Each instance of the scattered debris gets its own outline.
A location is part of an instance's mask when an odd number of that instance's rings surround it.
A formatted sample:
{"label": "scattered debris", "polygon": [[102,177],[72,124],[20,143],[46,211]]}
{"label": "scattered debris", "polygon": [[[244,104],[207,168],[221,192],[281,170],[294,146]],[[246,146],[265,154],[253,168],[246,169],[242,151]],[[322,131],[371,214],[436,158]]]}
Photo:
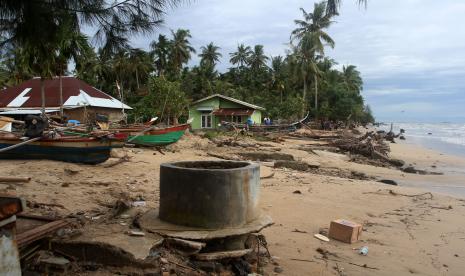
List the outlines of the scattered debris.
{"label": "scattered debris", "polygon": [[291,232],[302,233],[309,233],[307,231],[303,231],[298,229],[295,229]]}
{"label": "scattered debris", "polygon": [[306,171],[310,168],[317,168],[320,166],[316,165],[311,165],[305,162],[297,161],[277,160],[279,161],[275,161],[274,166],[276,168],[287,168],[300,171]]}
{"label": "scattered debris", "polygon": [[379,180],[378,182],[383,183],[388,185],[392,185],[396,186],[398,185],[396,181],[387,179],[381,179],[383,180]]}
{"label": "scattered debris", "polygon": [[364,246],[359,249],[359,253],[360,255],[364,255],[364,256],[368,255],[368,250],[369,250],[367,246]]}
{"label": "scattered debris", "polygon": [[265,176],[261,176],[260,179],[266,179],[273,178],[275,174],[275,172],[273,172],[270,174]]}
{"label": "scattered debris", "polygon": [[231,258],[239,258],[252,252],[254,250],[252,249],[245,249],[243,250],[222,251],[207,253],[201,253],[194,255],[194,258],[198,260],[205,261],[211,261],[224,259]]}
{"label": "scattered debris", "polygon": [[329,231],[329,237],[333,239],[348,243],[352,243],[357,242],[360,238],[362,231],[362,225],[354,222],[342,219],[336,219],[338,220],[331,221]]}
{"label": "scattered debris", "polygon": [[145,233],[141,231],[130,230],[129,232],[128,230],[128,235],[131,236],[136,236],[141,237],[145,236]]}
{"label": "scattered debris", "polygon": [[432,209],[437,209],[450,210],[454,208],[450,205],[448,206],[431,206]]}
{"label": "scattered debris", "polygon": [[130,205],[127,201],[119,199],[113,204],[113,206],[111,212],[112,213],[112,217],[116,217],[120,215],[126,211],[130,209]]}
{"label": "scattered debris", "polygon": [[277,160],[294,161],[294,156],[290,154],[274,152],[240,152],[236,154],[248,159],[249,159],[253,161],[270,161]]}
{"label": "scattered debris", "polygon": [[427,192],[418,194],[404,194],[396,192],[390,189],[386,190],[381,190],[381,189],[376,192],[365,192],[362,194],[372,194],[385,195],[402,196],[418,198],[433,199],[433,195],[431,192]]}
{"label": "scattered debris", "polygon": [[30,182],[31,178],[32,177],[10,177],[0,176],[0,182],[11,183],[17,183]]}
{"label": "scattered debris", "polygon": [[329,238],[321,234],[314,234],[314,237],[320,240],[325,242],[329,242],[330,241]]}
{"label": "scattered debris", "polygon": [[126,155],[122,157],[117,160],[117,161],[103,165],[104,168],[109,168],[125,162],[129,162],[130,161],[132,157],[131,157],[127,155]]}
{"label": "scattered debris", "polygon": [[79,170],[68,168],[64,168],[64,173],[69,176],[78,174],[81,171]]}
{"label": "scattered debris", "polygon": [[134,201],[132,204],[132,206],[137,207],[142,207],[146,206],[146,201],[140,200],[136,200],[138,201]]}

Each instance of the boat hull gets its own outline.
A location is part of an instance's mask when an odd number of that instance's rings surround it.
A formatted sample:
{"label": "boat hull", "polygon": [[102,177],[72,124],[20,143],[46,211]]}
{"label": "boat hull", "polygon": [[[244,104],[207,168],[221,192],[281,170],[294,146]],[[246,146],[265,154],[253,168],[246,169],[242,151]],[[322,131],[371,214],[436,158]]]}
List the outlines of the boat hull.
{"label": "boat hull", "polygon": [[147,132],[143,135],[138,136],[133,132],[128,138],[128,142],[139,145],[152,146],[159,146],[171,144],[176,142],[184,135],[185,131],[189,126],[187,123],[186,125],[182,125],[160,129],[155,129]]}
{"label": "boat hull", "polygon": [[[64,139],[60,140],[43,140],[34,142],[0,153],[0,159],[43,159],[77,163],[92,164],[96,164],[104,162],[110,157],[110,153],[112,146],[112,142],[108,141],[93,139]],[[20,139],[0,139],[0,149],[11,146],[20,142]]]}

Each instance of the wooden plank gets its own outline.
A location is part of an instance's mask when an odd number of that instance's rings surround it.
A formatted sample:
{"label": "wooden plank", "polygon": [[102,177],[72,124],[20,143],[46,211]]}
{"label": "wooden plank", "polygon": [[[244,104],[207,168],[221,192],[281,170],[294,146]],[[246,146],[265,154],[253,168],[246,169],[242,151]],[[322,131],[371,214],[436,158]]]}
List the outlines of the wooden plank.
{"label": "wooden plank", "polygon": [[17,236],[17,241],[18,247],[22,247],[27,245],[33,242],[41,239],[49,235],[54,233],[55,231],[68,225],[69,223],[68,221],[64,220],[58,220],[40,226],[31,230],[20,233]]}
{"label": "wooden plank", "polygon": [[213,252],[209,253],[202,253],[194,255],[194,256],[197,260],[206,261],[211,261],[223,259],[228,258],[238,258],[250,253],[254,250],[251,249],[246,249],[242,250],[224,251]]}

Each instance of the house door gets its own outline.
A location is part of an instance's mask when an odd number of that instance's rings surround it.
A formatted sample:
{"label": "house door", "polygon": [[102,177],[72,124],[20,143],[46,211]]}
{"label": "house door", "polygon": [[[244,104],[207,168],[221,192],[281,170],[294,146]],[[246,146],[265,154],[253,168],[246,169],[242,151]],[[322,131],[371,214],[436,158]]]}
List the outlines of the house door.
{"label": "house door", "polygon": [[202,114],[201,117],[201,128],[212,128],[212,115],[210,114]]}

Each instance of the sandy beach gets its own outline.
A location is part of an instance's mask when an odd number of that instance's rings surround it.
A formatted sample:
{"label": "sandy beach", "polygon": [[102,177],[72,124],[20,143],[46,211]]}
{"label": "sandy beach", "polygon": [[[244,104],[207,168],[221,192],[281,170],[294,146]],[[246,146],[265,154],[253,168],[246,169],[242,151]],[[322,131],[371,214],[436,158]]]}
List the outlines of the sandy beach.
{"label": "sandy beach", "polygon": [[[391,155],[424,170],[445,173],[441,175],[427,175],[409,174],[393,168],[379,167],[351,162],[347,155],[317,150],[314,154],[298,149],[302,145],[307,145],[312,142],[292,139],[280,143],[264,142],[267,146],[256,150],[278,151],[291,154],[298,160],[321,166],[318,171],[304,172],[272,167],[268,161],[261,164],[261,173],[265,178],[261,180],[261,208],[274,219],[274,225],[264,230],[273,261],[265,267],[265,272],[274,276],[277,265],[282,269],[281,275],[461,275],[465,268],[465,177],[460,168],[465,167],[465,158],[451,156],[405,143],[391,144]],[[99,220],[99,216],[108,212],[108,206],[120,198],[145,199],[148,205],[134,208],[138,212],[144,212],[159,205],[159,165],[164,162],[187,160],[213,160],[209,153],[231,156],[239,151],[252,150],[234,147],[217,147],[207,139],[194,135],[187,135],[163,153],[149,149],[118,149],[115,157],[126,154],[131,157],[130,161],[111,167],[81,165],[50,161],[0,161],[2,176],[32,176],[32,181],[23,185],[0,184],[0,191],[20,196],[29,201],[30,213],[53,215],[85,214],[86,221],[82,235],[75,239],[107,242],[121,247],[140,259],[145,257],[156,238],[152,233],[144,237],[129,237],[123,233],[129,228],[118,221]],[[314,234],[327,231],[331,221],[340,217],[363,224],[362,239],[356,244],[347,244],[336,241],[324,242],[314,238]],[[367,256],[360,256],[355,248],[368,245],[369,251]],[[390,179],[398,182],[399,186],[386,185],[377,181],[381,179]],[[34,203],[54,204],[61,207],[46,206]],[[116,162],[116,157],[106,163]]]}

